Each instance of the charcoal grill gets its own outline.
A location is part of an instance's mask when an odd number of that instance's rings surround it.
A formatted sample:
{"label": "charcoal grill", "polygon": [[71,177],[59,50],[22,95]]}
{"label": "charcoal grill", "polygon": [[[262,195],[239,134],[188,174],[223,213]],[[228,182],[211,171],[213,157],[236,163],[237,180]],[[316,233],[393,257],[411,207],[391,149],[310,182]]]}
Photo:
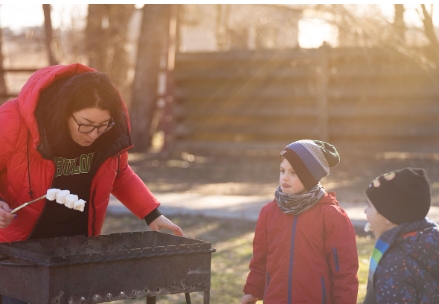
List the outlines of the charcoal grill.
{"label": "charcoal grill", "polygon": [[99,303],[125,299],[134,299],[146,297],[146,303],[154,303],[157,295],[185,293],[187,303],[191,303],[189,293],[194,292],[203,292],[203,303],[209,303],[210,297],[211,254],[215,251],[208,242],[152,231],[104,235],[90,238],[81,236],[52,238],[0,244],[0,293],[33,304],[72,304]]}

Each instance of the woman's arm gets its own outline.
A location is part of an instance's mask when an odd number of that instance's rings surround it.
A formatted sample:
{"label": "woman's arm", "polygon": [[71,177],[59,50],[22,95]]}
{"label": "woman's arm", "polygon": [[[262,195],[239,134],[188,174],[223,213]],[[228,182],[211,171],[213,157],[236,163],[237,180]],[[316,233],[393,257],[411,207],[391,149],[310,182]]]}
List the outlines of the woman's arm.
{"label": "woman's arm", "polygon": [[16,145],[18,136],[21,127],[21,119],[17,104],[16,99],[7,102],[0,106],[0,144],[0,172],[6,169],[7,164],[10,159]]}
{"label": "woman's arm", "polygon": [[[7,191],[9,185],[7,183],[7,175],[8,165],[10,165],[12,157],[17,154],[16,147],[20,137],[20,132],[23,127],[16,99],[13,99],[0,106],[0,201],[6,202],[9,199]],[[9,174],[17,173],[16,171]],[[9,210],[9,205],[8,208],[3,210]]]}
{"label": "woman's arm", "polygon": [[126,152],[120,156],[120,170],[114,182],[112,194],[130,210],[134,214],[140,219],[143,219],[153,211],[158,208],[160,204],[152,193],[136,173],[132,170],[127,161],[128,157],[128,153]]}
{"label": "woman's arm", "polygon": [[117,198],[132,212],[138,217],[145,219],[152,230],[159,231],[162,229],[169,229],[176,235],[183,236],[183,232],[182,229],[160,213],[157,209],[160,204],[138,175],[132,170],[127,161],[128,157],[128,153],[126,152],[121,155],[120,166],[120,170],[114,184],[112,193]]}

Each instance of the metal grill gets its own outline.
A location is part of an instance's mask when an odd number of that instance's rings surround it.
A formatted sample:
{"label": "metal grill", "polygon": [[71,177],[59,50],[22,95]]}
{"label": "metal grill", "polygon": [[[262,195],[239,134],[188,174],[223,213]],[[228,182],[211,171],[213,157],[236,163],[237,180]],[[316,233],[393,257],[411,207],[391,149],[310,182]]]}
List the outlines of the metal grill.
{"label": "metal grill", "polygon": [[204,291],[204,303],[210,303],[211,252],[215,252],[210,243],[194,239],[179,237],[169,234],[149,231],[106,235],[88,238],[82,236],[53,238],[0,244],[0,293],[33,304],[52,304],[99,303],[125,299],[147,298],[147,303],[154,303],[157,295],[185,293],[187,303],[190,303],[189,292]]}

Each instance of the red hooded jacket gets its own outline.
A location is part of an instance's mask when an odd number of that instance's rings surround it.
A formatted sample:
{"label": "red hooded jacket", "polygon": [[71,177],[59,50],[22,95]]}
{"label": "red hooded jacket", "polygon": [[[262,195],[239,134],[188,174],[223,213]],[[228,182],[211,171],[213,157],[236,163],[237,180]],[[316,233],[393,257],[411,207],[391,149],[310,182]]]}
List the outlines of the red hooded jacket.
{"label": "red hooded jacket", "polygon": [[253,257],[250,263],[250,271],[244,289],[245,294],[250,294],[264,300],[264,304],[317,303],[341,303],[352,304],[356,303],[358,290],[358,257],[356,247],[355,232],[351,222],[344,211],[339,207],[334,193],[326,193],[316,205],[298,216],[282,213],[275,200],[262,207],[257,224],[253,244]]}
{"label": "red hooded jacket", "polygon": [[[96,71],[80,64],[73,64],[64,66],[60,65],[43,68],[32,75],[22,89],[18,97],[7,102],[0,107],[0,199],[6,201],[12,209],[32,199],[44,195],[51,185],[55,172],[55,165],[53,160],[44,159],[37,149],[41,142],[35,111],[41,92],[56,80],[72,76],[79,73]],[[133,172],[128,163],[128,150],[132,147],[131,143],[121,148],[117,153],[105,159],[98,169],[92,181],[89,200],[85,207],[89,208],[88,229],[88,236],[95,236],[100,235],[111,193],[141,220],[160,205],[140,178]],[[19,210],[17,218],[13,220],[8,227],[0,230],[0,242],[10,242],[24,240],[28,238],[42,213],[46,201],[42,200]],[[127,112],[124,103],[122,108]],[[33,195],[28,194],[32,189]],[[129,133],[129,121],[127,121],[128,129]]]}

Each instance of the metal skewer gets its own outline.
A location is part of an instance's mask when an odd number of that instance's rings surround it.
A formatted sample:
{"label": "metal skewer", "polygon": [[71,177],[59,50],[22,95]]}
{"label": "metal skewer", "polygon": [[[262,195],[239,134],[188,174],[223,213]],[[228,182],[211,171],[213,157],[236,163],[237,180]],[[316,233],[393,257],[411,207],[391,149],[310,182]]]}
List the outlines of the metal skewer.
{"label": "metal skewer", "polygon": [[44,198],[46,198],[46,194],[40,197],[25,203],[12,210],[11,213],[12,214],[16,213],[18,211],[23,208],[27,206]]}

